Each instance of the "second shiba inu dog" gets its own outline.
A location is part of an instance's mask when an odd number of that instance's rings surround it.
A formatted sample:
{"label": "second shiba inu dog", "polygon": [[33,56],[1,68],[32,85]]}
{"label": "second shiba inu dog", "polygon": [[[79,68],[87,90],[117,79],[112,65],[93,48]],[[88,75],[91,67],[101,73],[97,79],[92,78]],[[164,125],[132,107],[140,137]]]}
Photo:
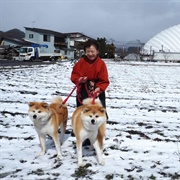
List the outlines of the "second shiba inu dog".
{"label": "second shiba inu dog", "polygon": [[78,159],[78,166],[84,166],[82,159],[82,144],[84,140],[88,138],[95,149],[99,163],[99,164],[104,165],[105,163],[102,157],[103,145],[104,138],[105,134],[105,129],[107,117],[106,116],[106,110],[102,105],[99,100],[95,100],[95,104],[92,104],[93,99],[92,98],[88,98],[83,101],[83,105],[78,107],[74,112],[72,118],[72,123],[73,131],[75,135],[76,139],[76,143]]}

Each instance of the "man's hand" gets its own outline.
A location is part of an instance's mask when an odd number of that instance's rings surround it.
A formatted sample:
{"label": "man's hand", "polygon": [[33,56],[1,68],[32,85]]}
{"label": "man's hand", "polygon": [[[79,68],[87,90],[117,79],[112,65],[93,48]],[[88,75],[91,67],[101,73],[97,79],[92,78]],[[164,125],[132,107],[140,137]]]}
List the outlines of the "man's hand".
{"label": "man's hand", "polygon": [[101,92],[99,87],[97,87],[94,91],[93,95],[94,93],[96,96],[100,96],[99,95]]}
{"label": "man's hand", "polygon": [[87,77],[80,77],[78,80],[79,83],[85,83],[87,81]]}

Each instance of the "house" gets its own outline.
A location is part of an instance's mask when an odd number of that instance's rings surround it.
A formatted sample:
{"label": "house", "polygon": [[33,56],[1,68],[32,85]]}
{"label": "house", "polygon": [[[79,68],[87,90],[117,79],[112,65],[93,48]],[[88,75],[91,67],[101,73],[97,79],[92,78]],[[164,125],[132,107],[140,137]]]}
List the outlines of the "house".
{"label": "house", "polygon": [[25,39],[21,39],[13,37],[11,37],[6,35],[3,35],[2,39],[1,37],[1,45],[13,47],[18,47],[16,48],[23,46],[31,46],[32,43],[29,42],[24,40]]}
{"label": "house", "polygon": [[31,46],[31,43],[27,42],[23,39],[24,35],[25,34],[21,31],[16,29],[12,29],[12,30],[5,32],[0,32],[0,59],[16,59],[19,55],[19,51],[20,47],[25,46]]}
{"label": "house", "polygon": [[74,58],[78,58],[81,57],[84,53],[83,46],[84,42],[88,40],[89,39],[94,39],[90,37],[85,35],[85,34],[77,32],[71,32],[69,33],[65,33],[70,39],[70,46],[73,46],[74,47],[75,55],[76,57]]}
{"label": "house", "polygon": [[37,44],[42,45],[40,44],[45,44],[49,47],[42,49],[43,53],[50,53],[54,52],[61,53],[62,55],[62,56],[74,59],[74,47],[70,45],[70,39],[68,35],[67,34],[54,31],[50,30],[43,29],[37,28],[33,28],[25,27],[25,36],[24,40],[27,41],[31,42],[33,44]]}
{"label": "house", "polygon": [[18,29],[11,29],[11,30],[4,32],[0,31],[0,44],[5,46],[16,47],[27,46],[31,45],[30,43],[25,41],[24,39],[25,35],[26,34]]}
{"label": "house", "polygon": [[91,37],[87,36],[82,33],[76,32],[72,32],[68,33],[64,33],[70,37],[70,45],[76,47],[76,45],[80,42],[84,42],[88,40],[89,39],[93,39]]}
{"label": "house", "polygon": [[[23,31],[23,38],[22,35],[17,35],[17,31],[19,33],[20,30],[15,29],[16,34],[11,29],[10,34],[14,36],[5,35],[4,32],[0,37],[3,38],[2,44],[15,47],[20,47],[24,46],[26,47],[35,45],[39,45],[41,46],[41,52],[44,53],[52,53],[56,52],[57,53],[61,53],[63,57],[66,57],[70,59],[79,58],[84,53],[83,48],[83,43],[89,39],[93,39],[91,37],[87,36],[82,33],[76,32],[66,33],[62,33],[50,30],[45,29],[35,28],[25,27],[25,34]],[[49,48],[43,48],[45,47],[40,45],[46,45]]]}

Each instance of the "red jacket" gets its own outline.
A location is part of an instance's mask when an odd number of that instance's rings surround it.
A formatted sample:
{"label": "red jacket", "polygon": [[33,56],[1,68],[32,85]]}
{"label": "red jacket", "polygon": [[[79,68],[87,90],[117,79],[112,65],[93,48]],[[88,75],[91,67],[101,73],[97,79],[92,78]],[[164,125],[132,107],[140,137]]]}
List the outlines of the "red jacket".
{"label": "red jacket", "polygon": [[96,87],[99,87],[101,91],[105,91],[105,90],[108,86],[110,83],[108,78],[108,74],[106,65],[104,61],[100,58],[99,57],[94,61],[90,61],[85,57],[86,58],[81,58],[75,65],[73,68],[71,75],[71,81],[75,84],[77,83],[79,78],[82,77],[87,77],[87,80],[95,80],[96,84]]}

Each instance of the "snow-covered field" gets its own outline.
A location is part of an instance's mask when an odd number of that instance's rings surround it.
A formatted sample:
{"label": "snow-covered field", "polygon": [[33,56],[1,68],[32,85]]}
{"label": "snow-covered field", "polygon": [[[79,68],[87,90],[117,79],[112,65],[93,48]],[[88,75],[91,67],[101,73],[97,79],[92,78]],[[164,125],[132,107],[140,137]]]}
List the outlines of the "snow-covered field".
{"label": "snow-covered field", "polygon": [[69,119],[65,138],[65,142],[62,146],[63,160],[57,160],[54,144],[48,136],[47,141],[47,153],[42,157],[36,158],[40,150],[38,138],[31,121],[27,115],[29,101],[43,101],[50,102],[53,96],[59,95],[66,98],[74,87],[70,80],[70,74],[73,66],[68,62],[46,65],[6,67],[0,67],[0,153],[0,179],[12,179],[23,180],[46,179],[50,180],[85,179],[101,180],[108,179],[138,179],[180,179],[180,64],[117,62],[105,60],[109,71],[109,76],[111,83],[106,92],[107,98],[107,108],[109,119],[107,127],[104,151],[105,166],[98,165],[94,150],[90,151],[87,147],[83,149],[84,161],[88,164],[83,168],[77,168],[77,157],[75,143],[75,137],[71,136],[72,129],[71,124],[71,118],[72,114],[75,109],[75,91],[68,100]]}

